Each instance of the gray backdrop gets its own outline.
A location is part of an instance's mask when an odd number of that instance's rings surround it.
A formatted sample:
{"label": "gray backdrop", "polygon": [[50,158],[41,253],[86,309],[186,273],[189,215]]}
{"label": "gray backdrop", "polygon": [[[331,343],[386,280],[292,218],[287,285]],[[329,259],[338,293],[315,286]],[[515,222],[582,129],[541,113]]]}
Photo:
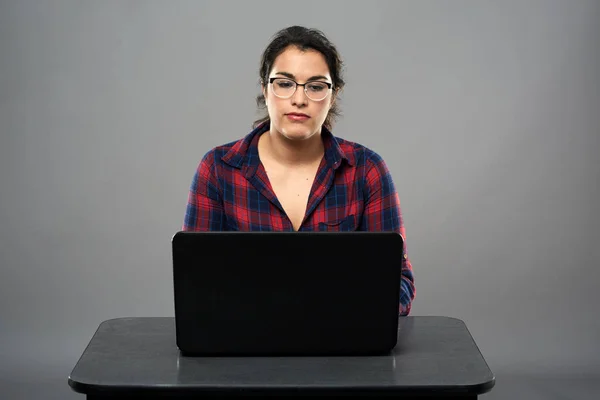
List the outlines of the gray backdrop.
{"label": "gray backdrop", "polygon": [[68,388],[67,377],[100,322],[122,316],[173,316],[170,238],[181,226],[191,177],[202,155],[211,147],[246,135],[255,116],[259,58],[272,33],[294,23],[322,29],[337,45],[346,63],[347,86],[341,101],[344,115],[333,132],[373,148],[387,160],[398,187],[407,230],[408,250],[414,264],[417,292],[412,315],[447,315],[464,320],[497,378],[496,388],[485,398],[508,398],[514,394],[570,399],[565,387],[578,389],[580,397],[592,396],[594,375],[600,378],[599,260],[600,90],[600,1],[484,1],[354,2],[62,1],[2,0],[0,8],[0,389],[4,398],[82,399]]}

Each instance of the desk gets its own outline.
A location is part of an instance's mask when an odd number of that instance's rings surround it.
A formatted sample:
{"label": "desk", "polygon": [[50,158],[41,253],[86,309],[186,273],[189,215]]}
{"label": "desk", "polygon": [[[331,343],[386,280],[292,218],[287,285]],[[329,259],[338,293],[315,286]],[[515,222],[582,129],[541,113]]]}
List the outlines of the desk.
{"label": "desk", "polygon": [[392,354],[381,356],[347,357],[183,357],[176,346],[174,318],[162,317],[112,319],[101,323],[67,380],[73,391],[87,395],[87,399],[123,399],[141,395],[145,398],[186,397],[205,395],[355,395],[359,394],[384,395],[402,395],[402,399],[474,399],[493,388],[495,379],[463,321],[447,317],[425,316],[399,317],[398,343]]}

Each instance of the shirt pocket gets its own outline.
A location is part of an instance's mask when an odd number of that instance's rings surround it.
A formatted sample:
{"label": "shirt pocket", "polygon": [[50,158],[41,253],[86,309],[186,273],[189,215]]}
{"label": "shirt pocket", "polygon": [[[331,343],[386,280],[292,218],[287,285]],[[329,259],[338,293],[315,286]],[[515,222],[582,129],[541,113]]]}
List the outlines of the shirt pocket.
{"label": "shirt pocket", "polygon": [[318,223],[318,231],[327,232],[343,232],[356,231],[358,227],[356,215],[350,215],[340,219]]}

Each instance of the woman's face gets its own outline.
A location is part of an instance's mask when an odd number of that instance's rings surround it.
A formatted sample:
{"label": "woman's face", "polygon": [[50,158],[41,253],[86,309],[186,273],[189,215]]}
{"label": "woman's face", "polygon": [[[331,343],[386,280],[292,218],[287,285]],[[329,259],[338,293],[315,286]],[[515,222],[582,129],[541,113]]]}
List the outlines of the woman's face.
{"label": "woman's face", "polygon": [[[277,57],[273,65],[269,78],[283,78],[288,80],[275,81],[272,85],[267,81],[263,87],[267,107],[271,123],[271,131],[282,135],[289,140],[304,140],[321,133],[321,128],[334,101],[333,92],[328,86],[323,85],[324,82],[331,84],[332,80],[324,57],[320,52],[313,50],[302,51],[296,47],[289,47]],[[293,84],[292,80],[300,84],[308,83],[306,87],[311,99],[304,90],[306,86],[298,86],[292,96],[284,99],[293,91]],[[324,98],[318,102],[313,99]]]}

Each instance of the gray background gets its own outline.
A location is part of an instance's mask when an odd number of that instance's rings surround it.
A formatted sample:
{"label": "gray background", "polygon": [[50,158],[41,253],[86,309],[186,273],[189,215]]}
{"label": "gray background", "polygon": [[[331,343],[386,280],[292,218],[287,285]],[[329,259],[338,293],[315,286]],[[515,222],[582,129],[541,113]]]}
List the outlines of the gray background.
{"label": "gray background", "polygon": [[259,58],[271,35],[286,25],[299,24],[322,29],[337,45],[345,60],[347,85],[341,100],[344,115],[333,132],[373,148],[386,159],[398,187],[407,230],[408,250],[415,267],[417,294],[412,315],[447,315],[464,320],[497,378],[496,387],[485,398],[574,398],[568,390],[578,390],[578,398],[592,398],[594,378],[600,378],[599,257],[600,96],[600,1],[473,1],[365,2],[43,1],[2,0],[0,4],[0,386],[2,398],[82,399],[68,388],[67,377],[100,322],[120,316],[173,316],[170,236],[181,227],[191,177],[202,155],[211,147],[246,135],[255,116]]}

